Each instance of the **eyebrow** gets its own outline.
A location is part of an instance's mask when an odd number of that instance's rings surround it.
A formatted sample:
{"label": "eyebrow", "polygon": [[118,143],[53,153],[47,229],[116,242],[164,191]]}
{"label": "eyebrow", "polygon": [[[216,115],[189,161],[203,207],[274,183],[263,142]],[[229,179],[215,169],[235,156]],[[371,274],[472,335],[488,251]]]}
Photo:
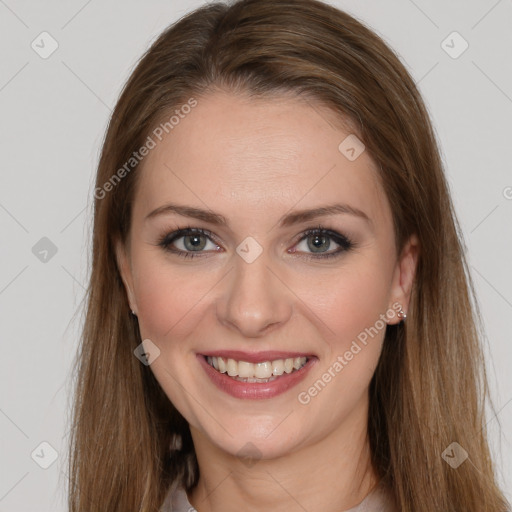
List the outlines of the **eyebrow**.
{"label": "eyebrow", "polygon": [[[361,210],[346,204],[334,204],[310,209],[298,210],[285,214],[278,222],[279,227],[287,227],[314,219],[318,217],[340,214],[349,214],[360,218],[364,220],[371,226],[373,226],[372,221],[365,212]],[[168,203],[150,212],[145,218],[146,221],[161,215],[170,214],[176,214],[185,217],[193,218],[218,226],[228,226],[228,222],[224,216],[215,212],[190,206]]]}

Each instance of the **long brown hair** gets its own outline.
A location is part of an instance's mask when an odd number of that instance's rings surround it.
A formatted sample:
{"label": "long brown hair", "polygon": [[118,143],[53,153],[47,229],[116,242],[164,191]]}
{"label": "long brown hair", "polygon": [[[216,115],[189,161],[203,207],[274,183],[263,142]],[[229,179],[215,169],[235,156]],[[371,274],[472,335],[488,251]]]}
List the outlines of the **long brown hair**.
{"label": "long brown hair", "polygon": [[[99,510],[157,512],[169,488],[180,485],[190,490],[197,482],[199,471],[187,422],[171,404],[149,369],[132,354],[141,341],[137,320],[132,316],[115,257],[115,240],[128,241],[131,213],[140,164],[132,159],[161,121],[186,104],[218,88],[263,97],[289,93],[315,100],[330,108],[341,121],[349,122],[380,169],[382,183],[392,209],[398,251],[410,235],[417,234],[421,249],[406,323],[388,327],[379,364],[370,385],[369,437],[374,467],[394,495],[401,512],[464,512],[505,511],[508,505],[497,485],[485,431],[484,404],[489,397],[481,344],[482,337],[477,305],[458,226],[431,122],[416,85],[393,51],[373,32],[346,13],[315,0],[243,0],[231,4],[211,3],[189,14],[163,32],[139,62],[125,86],[111,118],[105,138],[96,178],[91,276],[87,293],[87,306],[76,370],[76,386],[71,435],[69,507],[71,512]],[[455,469],[443,460],[442,453],[455,441],[468,453],[468,459]],[[171,451],[174,434],[182,435],[183,449]]]}

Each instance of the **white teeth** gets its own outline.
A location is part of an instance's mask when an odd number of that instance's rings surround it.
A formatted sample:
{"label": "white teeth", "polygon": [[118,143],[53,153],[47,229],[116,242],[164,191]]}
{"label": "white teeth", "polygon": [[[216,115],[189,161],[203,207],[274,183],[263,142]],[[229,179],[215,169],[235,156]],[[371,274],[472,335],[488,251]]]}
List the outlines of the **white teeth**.
{"label": "white teeth", "polygon": [[254,365],[255,369],[254,371],[256,379],[257,378],[265,379],[272,376],[272,363],[268,361],[266,362],[258,363]]}
{"label": "white teeth", "polygon": [[272,371],[273,375],[278,376],[283,374],[284,372],[284,362],[281,358],[280,360],[276,360],[272,362]]}
{"label": "white teeth", "polygon": [[217,359],[218,368],[217,368],[221,373],[225,373],[227,370],[226,364],[223,358],[219,357]]}
{"label": "white teeth", "polygon": [[227,374],[230,376],[238,376],[238,365],[236,361],[232,359],[228,359],[227,362]]}
{"label": "white teeth", "polygon": [[285,373],[288,374],[303,367],[307,361],[307,357],[301,357],[273,360],[275,361],[267,361],[256,363],[252,363],[244,361],[237,361],[231,358],[227,359],[220,357],[207,356],[207,362],[221,373],[226,373],[232,377],[237,378],[237,380],[246,379],[250,382],[257,382],[252,379],[269,379],[273,380],[273,377],[279,376]]}
{"label": "white teeth", "polygon": [[239,361],[241,362],[238,362],[238,371],[237,376],[244,378],[249,378],[254,377],[254,364],[247,362],[243,361]]}

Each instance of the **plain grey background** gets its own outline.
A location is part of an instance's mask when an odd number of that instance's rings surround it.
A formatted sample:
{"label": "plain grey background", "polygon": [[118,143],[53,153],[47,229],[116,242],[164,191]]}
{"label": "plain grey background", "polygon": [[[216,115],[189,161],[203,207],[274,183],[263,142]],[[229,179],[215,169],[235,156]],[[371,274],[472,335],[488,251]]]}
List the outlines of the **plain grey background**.
{"label": "plain grey background", "polygon": [[[2,341],[0,415],[1,443],[0,511],[65,511],[71,368],[81,326],[80,307],[89,272],[88,259],[94,176],[106,124],[121,88],[140,55],[165,27],[204,2],[196,1],[75,0],[66,2],[0,0],[0,134],[1,148],[0,195],[1,257],[0,274],[0,320]],[[488,426],[502,487],[512,499],[512,342],[512,173],[511,169],[512,67],[512,0],[451,1],[400,0],[386,1],[330,0],[333,5],[342,8],[371,27],[398,52],[422,92],[434,122],[465,241],[487,333],[488,372],[497,415],[488,415]]]}

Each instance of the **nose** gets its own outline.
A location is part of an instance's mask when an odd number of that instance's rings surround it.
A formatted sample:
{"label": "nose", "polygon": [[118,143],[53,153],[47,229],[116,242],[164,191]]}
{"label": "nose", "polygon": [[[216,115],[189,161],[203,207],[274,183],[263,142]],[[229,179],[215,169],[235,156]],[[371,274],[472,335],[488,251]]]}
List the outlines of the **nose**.
{"label": "nose", "polygon": [[276,275],[276,271],[271,269],[264,254],[250,264],[239,257],[235,255],[234,268],[227,277],[222,294],[218,299],[216,311],[219,322],[231,329],[235,329],[240,335],[249,338],[255,338],[260,337],[286,323],[291,316],[293,309],[293,295],[284,283]]}

